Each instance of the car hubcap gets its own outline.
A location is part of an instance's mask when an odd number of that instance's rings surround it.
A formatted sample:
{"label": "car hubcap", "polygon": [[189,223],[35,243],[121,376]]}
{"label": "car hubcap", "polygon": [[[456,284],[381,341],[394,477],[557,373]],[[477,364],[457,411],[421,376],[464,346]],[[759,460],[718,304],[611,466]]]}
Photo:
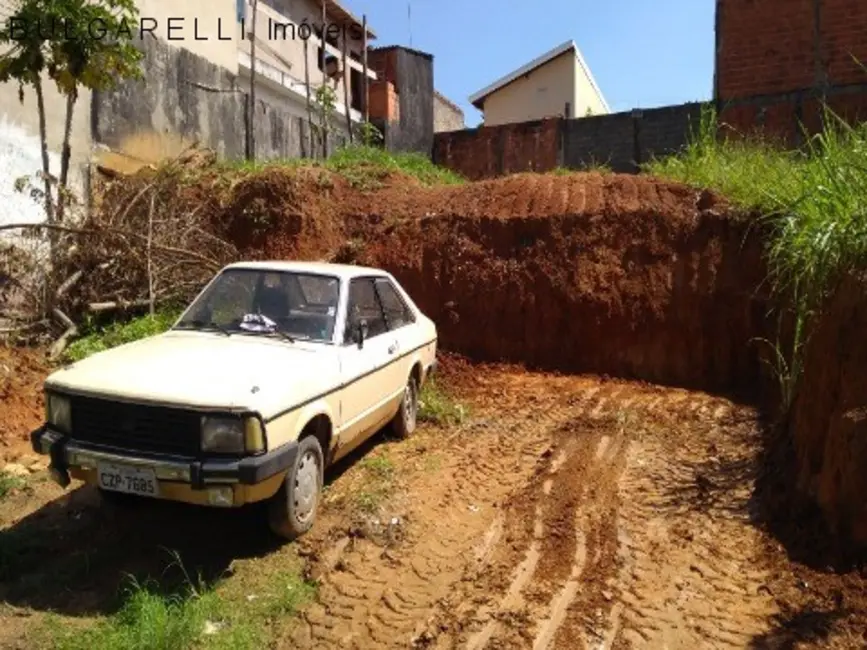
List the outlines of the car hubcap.
{"label": "car hubcap", "polygon": [[309,451],[301,458],[296,474],[294,492],[294,503],[296,518],[302,524],[307,522],[314,512],[318,493],[318,481],[319,469],[315,454]]}
{"label": "car hubcap", "polygon": [[407,427],[410,430],[414,429],[415,425],[416,412],[415,395],[413,385],[411,382],[406,388],[404,402],[404,414]]}

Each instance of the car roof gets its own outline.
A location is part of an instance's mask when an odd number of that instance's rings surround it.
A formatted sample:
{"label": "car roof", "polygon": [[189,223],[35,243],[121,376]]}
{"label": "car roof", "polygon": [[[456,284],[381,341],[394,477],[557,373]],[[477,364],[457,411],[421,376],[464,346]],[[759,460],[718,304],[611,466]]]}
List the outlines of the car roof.
{"label": "car roof", "polygon": [[342,279],[347,279],[360,276],[388,276],[384,270],[370,267],[322,262],[294,261],[250,261],[248,262],[238,262],[226,266],[223,270],[234,269],[250,269],[281,272],[294,272],[336,276]]}

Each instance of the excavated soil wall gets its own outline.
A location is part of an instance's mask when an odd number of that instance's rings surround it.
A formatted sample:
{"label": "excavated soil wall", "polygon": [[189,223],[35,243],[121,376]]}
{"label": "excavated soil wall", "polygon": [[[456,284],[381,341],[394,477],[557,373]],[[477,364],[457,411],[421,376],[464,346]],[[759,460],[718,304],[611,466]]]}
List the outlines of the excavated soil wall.
{"label": "excavated soil wall", "polygon": [[[644,177],[593,174],[555,175],[524,174],[451,188],[394,187],[354,196],[340,191],[338,205],[347,242],[334,259],[382,267],[394,274],[438,325],[442,347],[478,360],[523,362],[533,367],[572,372],[592,372],[696,388],[745,394],[755,400],[761,372],[754,338],[768,334],[768,298],[757,290],[765,276],[760,236],[748,229],[752,219],[739,217],[717,197],[679,185]],[[284,229],[277,224],[251,244],[267,257],[283,257],[299,249],[298,235],[304,231],[295,219]]]}
{"label": "excavated soil wall", "polygon": [[804,373],[794,407],[790,427],[798,467],[797,478],[799,491],[812,497],[821,507],[831,528],[841,537],[867,547],[867,467],[867,342],[863,336],[867,325],[867,279],[853,277],[845,280],[829,302],[826,310],[816,325],[806,350]]}

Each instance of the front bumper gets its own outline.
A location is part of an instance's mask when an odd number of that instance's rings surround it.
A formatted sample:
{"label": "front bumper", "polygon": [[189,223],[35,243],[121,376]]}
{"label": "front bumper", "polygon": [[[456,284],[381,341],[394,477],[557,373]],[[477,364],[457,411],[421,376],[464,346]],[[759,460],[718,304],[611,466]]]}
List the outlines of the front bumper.
{"label": "front bumper", "polygon": [[98,485],[97,469],[100,463],[112,463],[133,468],[152,470],[159,486],[159,498],[202,505],[233,507],[264,500],[274,495],[279,488],[287,471],[295,462],[298,445],[293,442],[261,455],[237,460],[212,459],[194,460],[164,455],[101,449],[76,441],[45,425],[31,433],[31,444],[36,453],[49,456],[51,460],[49,468],[53,479],[65,488],[72,477],[93,485]]}

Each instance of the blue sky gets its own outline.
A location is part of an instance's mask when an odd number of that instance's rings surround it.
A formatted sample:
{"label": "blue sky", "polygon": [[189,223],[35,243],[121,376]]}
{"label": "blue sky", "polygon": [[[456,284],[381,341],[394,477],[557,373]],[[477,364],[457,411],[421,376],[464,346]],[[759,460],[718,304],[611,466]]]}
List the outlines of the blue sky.
{"label": "blue sky", "polygon": [[714,61],[714,0],[569,0],[411,0],[411,24],[407,14],[407,0],[343,0],[343,4],[359,17],[365,13],[378,38],[372,45],[410,45],[410,23],[413,48],[434,54],[434,86],[464,109],[468,127],[479,123],[479,113],[467,103],[467,96],[567,40],[575,39],[612,111],[655,107],[711,98]]}

